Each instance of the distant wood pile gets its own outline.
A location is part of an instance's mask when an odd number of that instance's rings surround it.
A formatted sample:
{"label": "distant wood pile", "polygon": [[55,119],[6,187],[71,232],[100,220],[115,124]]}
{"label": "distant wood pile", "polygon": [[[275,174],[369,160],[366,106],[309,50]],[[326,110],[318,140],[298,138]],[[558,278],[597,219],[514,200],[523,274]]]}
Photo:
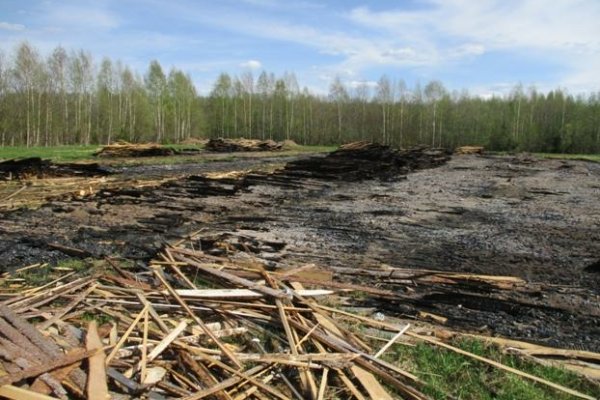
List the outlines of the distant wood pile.
{"label": "distant wood pile", "polygon": [[284,146],[284,142],[276,142],[272,140],[266,140],[246,139],[242,138],[238,139],[231,139],[218,138],[214,139],[210,139],[204,148],[209,151],[220,152],[240,152],[277,151],[282,150]]}
{"label": "distant wood pile", "polygon": [[67,163],[54,163],[49,160],[45,160],[38,157],[31,157],[29,158],[8,160],[0,163],[0,180],[7,180],[33,178],[66,177],[87,177],[108,175],[110,172],[102,168],[96,163],[89,164]]}
{"label": "distant wood pile", "polygon": [[459,155],[476,154],[483,154],[484,150],[484,146],[463,146],[455,149],[455,154]]}
{"label": "distant wood pile", "polygon": [[447,162],[450,158],[449,152],[442,149],[433,149],[421,146],[405,150],[397,150],[381,144],[362,141],[346,144],[325,157],[317,156],[306,159],[302,159],[288,163],[280,173],[290,177],[307,177],[332,180],[359,180],[379,178],[384,180],[401,178],[407,173],[414,170],[437,167]]}
{"label": "distant wood pile", "polygon": [[118,142],[103,147],[94,153],[95,156],[104,158],[131,157],[145,157],[166,156],[170,156],[176,154],[174,149],[155,143],[136,144],[127,142]]}

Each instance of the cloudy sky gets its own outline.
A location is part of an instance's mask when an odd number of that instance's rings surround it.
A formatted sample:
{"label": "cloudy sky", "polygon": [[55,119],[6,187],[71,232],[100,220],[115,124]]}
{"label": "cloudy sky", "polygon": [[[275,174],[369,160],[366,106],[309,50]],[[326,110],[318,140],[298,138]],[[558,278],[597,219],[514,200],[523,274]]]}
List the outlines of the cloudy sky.
{"label": "cloudy sky", "polygon": [[295,72],[301,85],[325,93],[335,74],[351,86],[359,82],[375,82],[384,73],[395,79],[403,79],[410,85],[439,78],[450,90],[466,89],[477,94],[505,93],[520,82],[525,86],[534,85],[541,90],[563,87],[573,93],[600,91],[600,0],[382,0],[376,1],[340,0],[324,1],[300,0],[0,0],[0,48],[9,56],[20,41],[28,40],[46,56],[57,44],[72,49],[88,49],[98,62],[103,56],[119,59],[144,74],[151,59],[158,59],[165,69],[175,66],[190,73],[202,94],[209,91],[217,75],[222,71],[237,74],[251,69],[258,74],[262,69],[281,75],[284,71]]}

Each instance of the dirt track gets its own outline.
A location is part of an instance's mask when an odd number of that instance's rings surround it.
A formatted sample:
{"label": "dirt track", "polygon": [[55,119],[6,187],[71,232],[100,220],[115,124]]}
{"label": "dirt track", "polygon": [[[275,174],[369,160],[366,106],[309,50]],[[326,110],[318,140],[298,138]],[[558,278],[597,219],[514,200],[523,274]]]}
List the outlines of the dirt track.
{"label": "dirt track", "polygon": [[[355,305],[411,317],[420,309],[450,318],[448,324],[455,328],[487,332],[561,346],[600,350],[600,270],[596,264],[600,257],[600,164],[572,161],[534,161],[526,158],[459,156],[439,168],[417,171],[400,180],[351,182],[252,174],[243,178],[235,176],[215,179],[194,175],[173,180],[155,188],[109,190],[81,200],[55,200],[35,211],[16,211],[0,215],[0,268],[11,268],[42,261],[54,261],[68,256],[47,246],[53,242],[86,251],[96,257],[115,255],[141,260],[149,260],[164,243],[202,228],[207,235],[198,245],[218,255],[226,251],[216,244],[225,242],[272,263],[291,264],[309,262],[337,269],[337,280],[358,281],[343,268],[362,270],[390,266],[519,276],[532,283],[526,291],[512,294],[480,288],[434,286],[406,289],[406,285],[384,279],[369,283],[405,294],[405,301],[362,304],[358,298]],[[278,160],[249,159],[227,163],[206,164],[201,167],[145,167],[122,174],[143,174],[145,169],[162,176],[245,169],[257,164],[282,163]]]}

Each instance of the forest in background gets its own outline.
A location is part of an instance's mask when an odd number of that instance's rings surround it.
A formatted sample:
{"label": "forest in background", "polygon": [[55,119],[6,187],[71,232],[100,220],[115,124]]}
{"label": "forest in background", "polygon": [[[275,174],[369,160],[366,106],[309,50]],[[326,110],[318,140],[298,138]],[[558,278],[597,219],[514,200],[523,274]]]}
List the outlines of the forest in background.
{"label": "forest in background", "polygon": [[158,61],[152,61],[143,75],[120,62],[104,58],[97,63],[87,51],[70,51],[58,46],[46,57],[25,41],[8,53],[0,51],[0,146],[42,146],[103,144],[119,140],[135,142],[151,141],[173,143],[200,137],[241,137],[281,140],[290,139],[302,144],[335,144],[364,139],[404,148],[419,144],[451,148],[465,144],[482,145],[491,150],[575,153],[600,153],[600,92],[574,96],[561,89],[544,93],[517,84],[507,96],[486,98],[471,95],[466,91],[448,91],[439,80],[408,87],[403,80],[382,76],[376,84],[365,83],[350,87],[337,77],[330,83],[328,95],[318,95],[301,86],[292,72],[279,77],[265,71],[255,76],[250,70],[236,76],[222,72],[206,97],[199,95],[189,75],[175,68],[166,72]]}

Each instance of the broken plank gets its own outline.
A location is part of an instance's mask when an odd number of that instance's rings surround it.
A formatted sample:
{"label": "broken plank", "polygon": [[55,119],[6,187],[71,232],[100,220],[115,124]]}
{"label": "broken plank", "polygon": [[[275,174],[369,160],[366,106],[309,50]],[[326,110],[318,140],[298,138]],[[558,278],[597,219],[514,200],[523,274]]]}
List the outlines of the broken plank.
{"label": "broken plank", "polygon": [[6,385],[1,387],[0,388],[0,397],[13,400],[55,400],[55,398],[47,395],[11,385]]}
{"label": "broken plank", "polygon": [[192,311],[187,303],[176,292],[167,281],[163,275],[162,269],[159,266],[153,269],[155,274],[161,282],[180,305],[188,314],[214,342],[219,348],[230,360],[236,367],[241,368],[242,366],[229,349],[221,342],[198,316]]}
{"label": "broken plank", "polygon": [[107,378],[105,366],[105,354],[104,354],[102,342],[98,334],[96,320],[89,322],[86,338],[86,348],[89,352],[93,351],[96,353],[88,360],[89,370],[87,384],[87,398],[90,400],[107,400],[111,398],[108,391],[107,382]]}
{"label": "broken plank", "polygon": [[290,298],[290,294],[281,290],[276,290],[247,279],[238,277],[236,275],[215,269],[221,267],[216,264],[203,264],[190,259],[176,253],[177,249],[172,249],[175,258],[181,261],[187,262],[190,265],[204,272],[238,285],[245,287],[249,289],[258,291],[272,297],[279,298]]}
{"label": "broken plank", "polygon": [[[238,298],[255,299],[264,297],[264,294],[254,290],[246,289],[176,289],[176,293],[183,297],[198,298],[210,299],[217,298]],[[314,297],[330,295],[334,294],[335,292],[331,290],[317,289],[308,290],[300,290],[294,291],[294,293],[304,297]]]}

